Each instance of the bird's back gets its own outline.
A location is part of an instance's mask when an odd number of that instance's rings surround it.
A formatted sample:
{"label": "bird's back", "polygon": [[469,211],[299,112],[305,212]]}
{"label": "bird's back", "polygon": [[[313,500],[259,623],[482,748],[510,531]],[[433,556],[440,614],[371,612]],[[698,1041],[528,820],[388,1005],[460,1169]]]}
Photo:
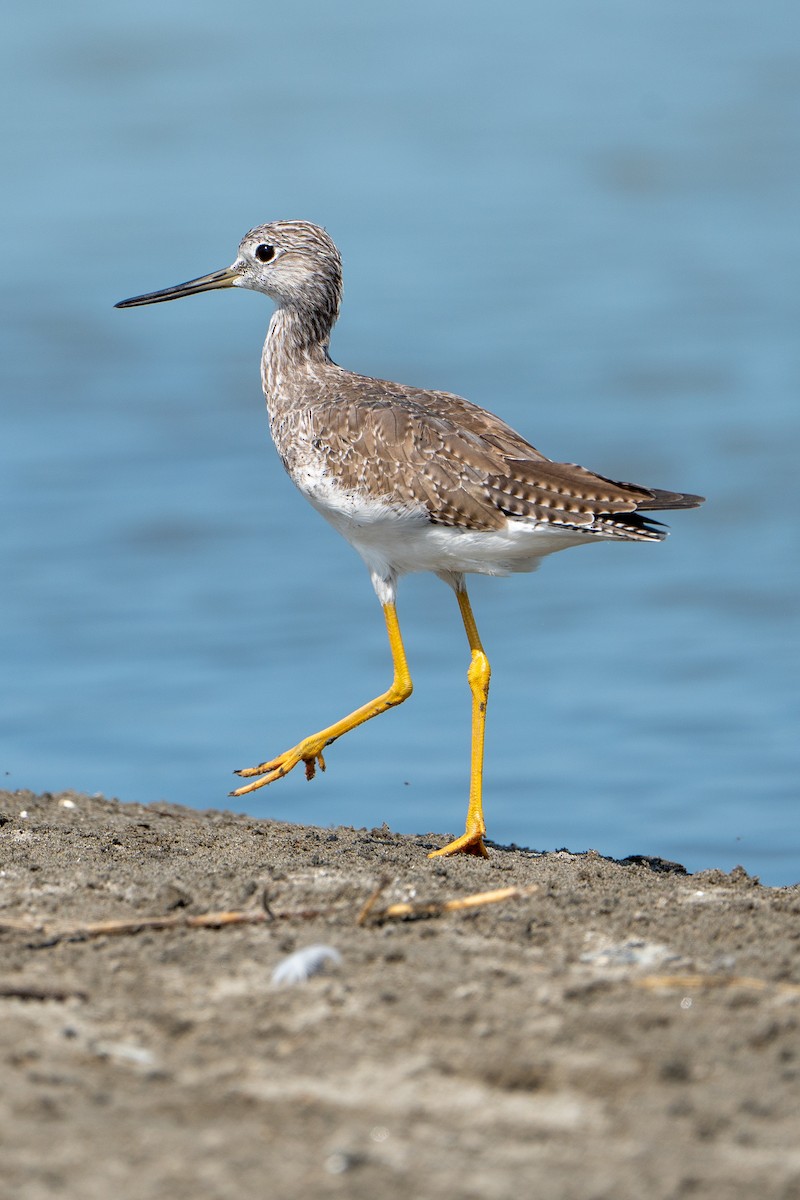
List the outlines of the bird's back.
{"label": "bird's back", "polygon": [[501,531],[511,521],[594,537],[658,540],[665,534],[640,513],[659,509],[692,507],[700,503],[699,497],[613,481],[577,465],[552,462],[500,418],[456,395],[412,387],[351,373],[328,361],[326,368],[297,374],[270,403],[272,432],[278,451],[297,485],[307,494],[323,480],[337,489],[392,508],[420,513],[431,524],[479,532]]}

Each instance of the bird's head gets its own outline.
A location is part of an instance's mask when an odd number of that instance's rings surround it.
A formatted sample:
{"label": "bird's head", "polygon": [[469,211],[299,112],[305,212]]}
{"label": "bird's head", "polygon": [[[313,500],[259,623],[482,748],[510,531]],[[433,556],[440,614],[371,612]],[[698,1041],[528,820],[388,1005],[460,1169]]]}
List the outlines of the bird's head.
{"label": "bird's head", "polygon": [[162,302],[220,288],[240,287],[264,293],[283,308],[294,309],[322,318],[326,324],[332,325],[338,313],[342,287],[341,258],[335,245],[324,229],[307,221],[277,221],[254,228],[242,239],[236,260],[231,266],[173,287],[131,298],[118,303],[115,307],[122,308]]}

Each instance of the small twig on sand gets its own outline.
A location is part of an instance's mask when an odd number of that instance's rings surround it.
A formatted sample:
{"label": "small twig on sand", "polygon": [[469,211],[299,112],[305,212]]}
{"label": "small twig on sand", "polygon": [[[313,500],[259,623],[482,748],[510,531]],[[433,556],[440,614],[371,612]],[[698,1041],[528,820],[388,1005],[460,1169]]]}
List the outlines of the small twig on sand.
{"label": "small twig on sand", "polygon": [[[444,901],[399,902],[371,914],[370,923],[379,923],[391,919],[415,919],[435,917],[448,913],[530,896],[539,890],[538,883],[524,887],[511,886]],[[371,898],[366,903],[371,906],[367,911],[368,915],[372,907]]]}
{"label": "small twig on sand", "polygon": [[34,933],[42,929],[42,923],[23,919],[19,920],[4,918],[0,922],[0,933],[9,932],[21,932]]}
{"label": "small twig on sand", "polygon": [[373,891],[363,904],[355,923],[360,926],[365,924],[377,901],[390,882],[388,877],[383,877],[379,881]]}
{"label": "small twig on sand", "polygon": [[188,928],[219,928],[228,926],[268,924],[276,920],[307,920],[330,915],[334,910],[330,908],[316,909],[273,911],[257,910],[212,912],[195,915],[180,914],[93,922],[61,929],[40,925],[36,931],[42,933],[44,940],[37,943],[35,948],[46,948],[63,941],[79,941],[104,936],[119,936],[136,934],[141,932]]}
{"label": "small twig on sand", "polygon": [[771,990],[790,995],[800,995],[800,985],[787,982],[765,980],[754,977],[717,975],[664,974],[662,975],[648,975],[632,981],[634,986],[650,990],[671,988],[685,990],[736,988],[762,991]]}
{"label": "small twig on sand", "polygon": [[214,912],[196,915],[181,914],[92,922],[59,930],[46,927],[42,930],[46,938],[42,946],[50,946],[62,941],[75,941],[104,936],[123,936],[147,931],[183,928],[218,928],[229,925],[264,924],[272,919],[263,911],[230,911]]}
{"label": "small twig on sand", "polygon": [[[32,944],[33,948],[46,948],[65,941],[81,941],[93,938],[131,935],[146,932],[180,929],[217,928],[244,925],[264,925],[280,920],[306,921],[339,913],[343,910],[341,905],[321,908],[281,910],[259,909],[208,912],[196,915],[178,914],[99,921],[59,928],[43,924],[6,923],[5,928],[10,931],[42,934],[42,940]],[[382,879],[361,908],[357,918],[358,925],[377,924],[390,919],[415,919],[431,917],[533,895],[539,888],[536,884],[526,887],[509,887],[444,901],[395,903],[382,910],[375,911],[375,904],[390,881]]]}

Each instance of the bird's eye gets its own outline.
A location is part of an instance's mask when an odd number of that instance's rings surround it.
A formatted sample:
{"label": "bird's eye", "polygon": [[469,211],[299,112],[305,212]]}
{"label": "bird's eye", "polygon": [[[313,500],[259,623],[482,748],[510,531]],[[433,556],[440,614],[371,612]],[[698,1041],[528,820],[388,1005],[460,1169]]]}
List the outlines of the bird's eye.
{"label": "bird's eye", "polygon": [[276,251],[274,246],[267,244],[259,244],[256,248],[254,252],[256,259],[262,263],[266,263],[272,260],[275,256]]}

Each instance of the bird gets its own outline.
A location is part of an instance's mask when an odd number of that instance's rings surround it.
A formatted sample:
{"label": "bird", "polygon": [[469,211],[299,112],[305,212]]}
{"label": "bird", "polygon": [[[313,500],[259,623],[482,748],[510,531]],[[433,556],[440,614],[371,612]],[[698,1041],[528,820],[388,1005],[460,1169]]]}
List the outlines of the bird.
{"label": "bird", "polygon": [[433,572],[454,591],[470,652],[467,676],[471,697],[470,786],[464,834],[431,851],[430,858],[464,853],[487,858],[483,792],[484,738],[491,668],[479,634],[465,582],[469,574],[500,576],[535,570],[544,556],[573,546],[599,541],[662,541],[667,530],[648,513],[698,507],[704,497],[611,480],[579,465],[551,461],[497,415],[456,395],[364,376],[342,368],[330,358],[330,335],[340,311],[343,273],[340,252],[325,229],[306,220],[278,220],[252,228],[241,241],[233,265],[175,286],[126,299],[114,306],[121,309],[165,302],[217,289],[242,288],[265,294],[275,305],[261,356],[261,378],[272,438],[285,469],[301,493],[355,549],[366,564],[385,621],[393,667],[392,684],[381,694],[275,757],[235,772],[248,781],[230,794],[241,797],[283,777],[302,763],[308,780],[326,767],[325,750],[340,737],[408,699],[413,687],[396,609],[398,579],[411,572]]}

